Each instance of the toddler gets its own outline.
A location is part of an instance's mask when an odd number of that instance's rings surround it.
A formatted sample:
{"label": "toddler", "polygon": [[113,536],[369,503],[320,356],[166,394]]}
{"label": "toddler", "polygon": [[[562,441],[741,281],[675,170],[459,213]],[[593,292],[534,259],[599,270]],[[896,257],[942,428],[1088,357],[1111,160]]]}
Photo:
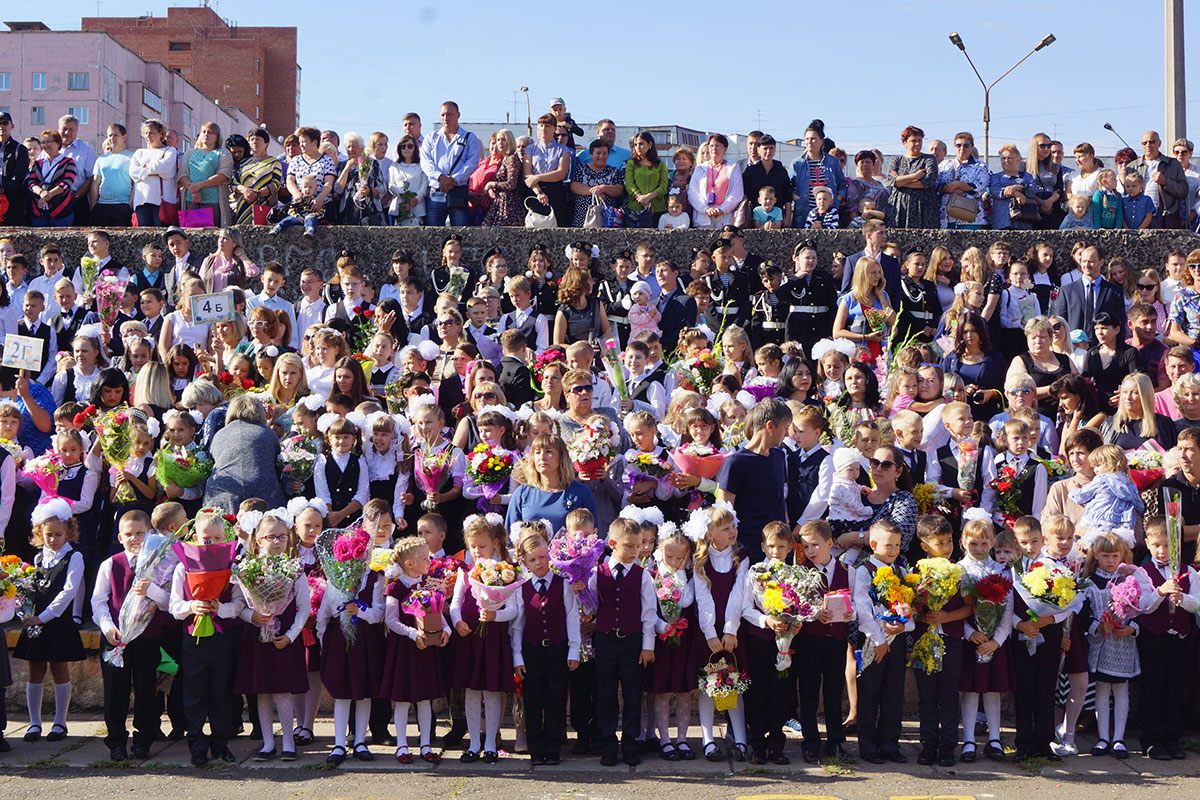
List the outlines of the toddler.
{"label": "toddler", "polygon": [[1089,453],[1088,460],[1095,470],[1095,476],[1087,485],[1071,490],[1068,498],[1084,507],[1084,513],[1078,523],[1080,533],[1079,548],[1088,550],[1092,541],[1103,532],[1110,531],[1121,537],[1131,549],[1134,545],[1133,527],[1136,516],[1145,512],[1145,505],[1129,473],[1129,467],[1124,451],[1115,445],[1104,445]]}
{"label": "toddler", "polygon": [[830,492],[828,518],[835,537],[847,532],[862,529],[862,523],[872,517],[874,512],[863,503],[863,494],[870,489],[857,483],[861,469],[859,452],[854,448],[842,447],[833,454],[834,475]]}
{"label": "toddler", "polygon": [[631,296],[633,303],[629,310],[630,334],[629,339],[632,340],[644,332],[651,332],[657,335],[662,335],[658,324],[661,320],[661,314],[652,302],[653,294],[651,287],[646,281],[639,280],[632,285]]}
{"label": "toddler", "polygon": [[302,225],[304,228],[304,236],[310,239],[315,238],[316,225],[323,215],[323,209],[316,205],[317,187],[316,175],[306,175],[299,179],[298,184],[302,196],[293,199],[289,207],[287,216],[270,229],[270,233],[275,236],[287,228]]}
{"label": "toddler", "polygon": [[766,229],[778,229],[782,227],[783,213],[776,205],[777,200],[775,189],[770,186],[764,186],[759,190],[758,197],[759,206],[754,209],[753,214],[754,227]]}
{"label": "toddler", "polygon": [[1070,213],[1066,215],[1060,226],[1060,230],[1087,229],[1094,228],[1093,216],[1088,213],[1090,202],[1086,195],[1072,194],[1067,202],[1067,207]]}
{"label": "toddler", "polygon": [[833,207],[833,192],[827,187],[819,186],[814,189],[815,206],[808,213],[804,227],[811,229],[837,229],[839,225],[839,218],[837,209]]}
{"label": "toddler", "polygon": [[690,221],[688,215],[684,212],[682,196],[678,187],[670,190],[666,203],[667,212],[660,218],[658,226],[659,230],[681,230],[690,228]]}
{"label": "toddler", "polygon": [[1123,213],[1123,199],[1117,191],[1117,179],[1115,171],[1108,169],[1103,169],[1098,175],[1097,181],[1098,187],[1092,197],[1093,229],[1116,229],[1122,227]]}

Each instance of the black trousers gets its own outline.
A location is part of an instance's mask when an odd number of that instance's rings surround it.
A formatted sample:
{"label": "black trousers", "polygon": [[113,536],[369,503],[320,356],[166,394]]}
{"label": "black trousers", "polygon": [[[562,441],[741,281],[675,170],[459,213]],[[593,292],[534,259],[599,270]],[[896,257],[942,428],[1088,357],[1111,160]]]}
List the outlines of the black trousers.
{"label": "black trousers", "polygon": [[1139,714],[1141,729],[1141,743],[1144,749],[1154,745],[1178,745],[1183,730],[1184,685],[1190,678],[1189,640],[1170,634],[1159,636],[1142,629],[1136,640],[1141,664]]}
{"label": "black trousers", "polygon": [[624,637],[596,632],[594,638],[596,657],[596,718],[604,749],[611,752],[617,749],[618,689],[623,705],[621,712],[621,725],[622,741],[628,746],[640,737],[643,669],[639,661],[641,650],[641,632]]}
{"label": "black trousers", "polygon": [[[159,656],[160,638],[143,635],[130,642],[123,651],[124,667],[117,667],[101,659],[103,686],[104,715],[107,732],[103,742],[110,748],[126,745],[128,737],[126,723],[130,708],[130,695],[132,689],[133,703],[134,744],[150,747],[159,732],[160,716],[155,687]],[[106,641],[101,653],[107,653],[113,649]]]}
{"label": "black trousers", "polygon": [[569,671],[567,665],[567,642],[558,644],[534,645],[526,643],[522,650],[526,671],[523,683],[524,691],[526,737],[530,754],[534,757],[559,755],[566,728],[566,693]]}
{"label": "black trousers", "polygon": [[[873,662],[858,675],[858,716],[857,727],[860,755],[865,756],[898,752],[902,718],[906,655],[904,635],[897,636],[882,660]],[[870,640],[866,640],[863,647],[872,647]]]}
{"label": "black trousers", "polygon": [[126,228],[131,226],[133,211],[128,203],[99,204],[91,208],[91,224],[98,227]]}
{"label": "black trousers", "polygon": [[963,664],[964,648],[963,640],[942,635],[944,650],[942,669],[932,674],[927,674],[921,670],[914,668],[918,697],[921,749],[937,752],[952,752],[957,743],[961,709],[958,694]]}
{"label": "black trousers", "polygon": [[[189,749],[194,754],[210,750],[214,754],[225,751],[233,728],[232,695],[230,688],[234,671],[234,656],[240,637],[240,630],[229,631],[228,619],[220,622],[228,630],[198,640],[184,632],[179,676],[183,681],[183,699]],[[206,720],[209,724],[210,734],[206,735],[203,730]]]}
{"label": "black trousers", "polygon": [[[746,632],[748,670],[751,677],[750,686],[743,699],[751,747],[756,750],[782,751],[784,744],[783,725],[786,721],[791,704],[787,695],[795,691],[795,681],[779,673],[776,668],[777,649],[774,638],[766,639]],[[792,669],[796,669],[796,662],[800,659],[794,659]]]}
{"label": "black trousers", "polygon": [[183,704],[183,676],[181,663],[183,626],[172,619],[164,624],[163,634],[160,640],[160,646],[179,666],[179,670],[172,681],[168,693],[164,698],[161,694],[156,695],[156,715],[161,718],[164,706],[173,730],[186,731],[187,727]]}
{"label": "black trousers", "polygon": [[817,718],[819,698],[824,697],[826,746],[833,746],[846,741],[842,725],[842,706],[845,692],[846,641],[829,636],[819,638],[800,635],[793,640],[793,649],[798,652],[793,658],[793,669],[799,683],[799,719],[802,728],[804,745],[820,747],[821,741]]}
{"label": "black trousers", "polygon": [[1028,643],[1020,640],[1019,635],[1015,630],[1012,651],[1014,668],[1016,727],[1015,746],[1020,753],[1042,752],[1048,750],[1054,735],[1054,696],[1059,668],[1063,630],[1061,624],[1052,624],[1040,630],[1045,640],[1038,645],[1034,654],[1028,653]]}
{"label": "black trousers", "polygon": [[577,669],[569,674],[570,723],[578,739],[598,740],[600,736],[596,712],[597,705],[596,690],[596,661],[594,657],[590,660],[582,663]]}

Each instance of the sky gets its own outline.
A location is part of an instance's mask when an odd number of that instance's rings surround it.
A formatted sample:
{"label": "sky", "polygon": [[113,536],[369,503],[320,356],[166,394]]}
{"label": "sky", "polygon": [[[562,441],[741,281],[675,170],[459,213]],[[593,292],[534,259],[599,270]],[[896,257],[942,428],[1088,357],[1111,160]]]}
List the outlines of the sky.
{"label": "sky", "polygon": [[[366,134],[383,129],[395,143],[403,114],[415,110],[432,131],[443,99],[457,100],[465,126],[486,137],[492,131],[470,122],[502,122],[509,113],[518,136],[527,116],[520,86],[527,86],[534,119],[547,108],[550,97],[564,96],[569,112],[582,123],[610,116],[620,125],[669,125],[733,133],[759,128],[782,140],[801,137],[810,119],[822,118],[828,135],[850,152],[867,146],[898,152],[900,130],[912,123],[924,129],[927,138],[951,139],[958,130],[971,130],[982,146],[983,87],[947,34],[957,30],[985,81],[995,80],[1051,32],[1058,41],[1031,57],[991,91],[991,152],[1010,140],[1025,151],[1032,134],[1040,131],[1066,142],[1068,154],[1077,142],[1090,141],[1101,154],[1114,152],[1122,143],[1101,126],[1108,121],[1138,152],[1141,132],[1163,127],[1163,3],[1158,0],[1061,0],[1008,0],[1003,5],[983,0],[882,0],[741,4],[703,0],[666,4],[562,4],[561,21],[554,25],[553,3],[493,2],[332,3],[303,0],[280,3],[225,0],[214,5],[219,15],[244,26],[297,26],[302,75],[301,121],[307,125]],[[82,16],[166,15],[166,7],[147,0],[60,0],[52,5],[28,0],[4,0],[3,20],[39,20],[56,30],[77,29]],[[1200,98],[1200,52],[1196,32],[1186,38],[1187,83]],[[1187,103],[1195,139],[1200,137],[1200,99]],[[1192,5],[1191,27],[1200,32],[1199,6]],[[531,27],[562,32],[532,37]]]}

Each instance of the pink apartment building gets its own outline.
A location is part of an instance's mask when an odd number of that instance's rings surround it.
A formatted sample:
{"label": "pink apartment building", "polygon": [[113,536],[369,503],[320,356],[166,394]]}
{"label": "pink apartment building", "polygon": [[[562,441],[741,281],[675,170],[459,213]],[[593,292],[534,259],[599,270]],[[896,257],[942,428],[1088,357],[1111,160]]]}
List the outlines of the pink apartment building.
{"label": "pink apartment building", "polygon": [[[235,132],[244,134],[258,125],[239,108],[220,106],[182,76],[157,62],[148,62],[103,32],[55,32],[39,22],[7,22],[8,31],[0,31],[0,111],[8,111],[14,119],[14,136],[22,139],[48,128],[56,128],[59,117],[71,113],[80,120],[79,135],[99,152],[109,123],[118,122],[127,126],[130,148],[137,148],[141,121],[156,117],[179,134],[181,151],[190,149],[201,124],[215,120],[225,137]],[[274,137],[292,132],[271,132]]]}

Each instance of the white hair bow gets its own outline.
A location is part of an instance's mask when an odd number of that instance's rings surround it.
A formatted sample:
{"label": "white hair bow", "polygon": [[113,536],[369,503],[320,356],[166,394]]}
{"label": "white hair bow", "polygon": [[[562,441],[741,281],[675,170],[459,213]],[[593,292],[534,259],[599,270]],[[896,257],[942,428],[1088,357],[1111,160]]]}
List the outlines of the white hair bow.
{"label": "white hair bow", "polygon": [[31,523],[36,526],[41,524],[52,518],[66,522],[71,519],[73,515],[69,504],[62,497],[50,497],[37,505],[31,515]]}
{"label": "white hair bow", "polygon": [[983,509],[978,507],[972,507],[963,511],[962,516],[963,522],[976,520],[988,522],[992,521],[991,515]]}
{"label": "white hair bow", "polygon": [[294,497],[287,504],[287,512],[292,515],[293,521],[305,509],[311,508],[317,511],[322,518],[327,515],[329,508],[325,502],[319,498]]}
{"label": "white hair bow", "polygon": [[420,341],[416,346],[416,350],[424,361],[433,361],[437,359],[441,352],[440,347],[435,343],[427,339]]}
{"label": "white hair bow", "polygon": [[688,518],[684,523],[681,529],[684,535],[693,542],[697,544],[704,539],[708,531],[709,523],[709,517],[706,509],[700,508],[692,511]]}
{"label": "white hair bow", "polygon": [[149,417],[146,421],[146,428],[151,437],[156,438],[161,434],[161,427],[157,419],[153,417]]}

